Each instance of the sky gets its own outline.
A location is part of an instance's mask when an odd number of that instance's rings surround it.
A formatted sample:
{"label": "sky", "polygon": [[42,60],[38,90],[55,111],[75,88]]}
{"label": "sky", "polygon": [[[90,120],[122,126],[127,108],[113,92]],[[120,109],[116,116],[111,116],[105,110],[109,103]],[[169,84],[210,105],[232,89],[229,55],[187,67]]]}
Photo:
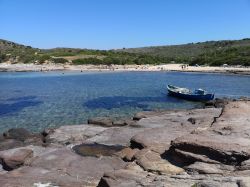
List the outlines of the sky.
{"label": "sky", "polygon": [[67,47],[98,49],[111,49],[150,46],[180,44],[213,40],[220,40],[250,38],[250,0],[0,0],[0,38],[35,47],[42,48]]}

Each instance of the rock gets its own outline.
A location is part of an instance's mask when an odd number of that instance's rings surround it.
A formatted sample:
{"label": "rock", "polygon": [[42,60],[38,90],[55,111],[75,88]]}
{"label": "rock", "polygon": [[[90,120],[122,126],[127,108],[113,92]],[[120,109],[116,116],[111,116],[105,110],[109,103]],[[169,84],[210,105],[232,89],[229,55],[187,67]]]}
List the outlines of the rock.
{"label": "rock", "polygon": [[65,171],[57,170],[48,170],[43,168],[35,167],[29,167],[25,166],[9,172],[3,175],[0,175],[0,183],[1,187],[34,187],[39,186],[39,187],[43,186],[50,187],[57,187],[61,186],[66,187],[80,187],[87,186],[85,187],[95,186],[96,184],[97,183],[85,182],[77,178],[76,176],[71,176],[64,172]]}
{"label": "rock", "polygon": [[[3,136],[5,140],[8,139],[17,140],[14,142],[19,142],[20,146],[25,145],[31,145],[29,144],[38,145],[43,145],[44,141],[44,137],[40,134],[33,134],[26,130],[27,129],[21,128],[13,128],[3,133]],[[18,146],[17,144],[16,146]],[[13,148],[12,146],[11,148]],[[21,142],[23,143],[20,143]]]}
{"label": "rock", "polygon": [[200,162],[195,162],[195,163],[190,165],[186,167],[185,166],[185,171],[186,170],[190,173],[207,174],[222,174],[228,174],[232,172],[234,172],[235,168],[232,166],[225,165],[221,164],[211,164]]}
{"label": "rock", "polygon": [[[213,160],[209,158],[205,155],[201,155],[189,152],[178,150],[180,149],[174,149],[174,160],[176,160],[179,164],[184,165],[190,164],[195,162],[197,161],[202,162],[215,164],[219,164],[220,162]],[[182,162],[183,160],[187,162]]]}
{"label": "rock", "polygon": [[155,116],[144,118],[137,122],[139,126],[147,128],[165,127],[178,126],[182,125],[182,126],[186,125],[190,127],[190,122],[186,121],[190,118],[192,118],[196,119],[196,128],[199,127],[210,127],[211,123],[215,120],[213,119],[216,118],[220,116],[222,110],[219,108],[206,108],[204,109],[196,109],[188,110],[172,111],[168,111],[164,113],[162,112]]}
{"label": "rock", "polygon": [[143,186],[158,187],[196,187],[197,185],[202,186],[208,186],[215,187],[219,185],[221,187],[238,187],[238,184],[243,183],[247,184],[247,178],[225,177],[220,176],[218,177],[212,177],[210,176],[206,178],[206,176],[198,177],[200,176],[180,175],[158,175],[151,173],[143,171],[137,170],[123,169],[119,169],[121,170],[116,170],[112,172],[105,173],[99,182],[98,187],[128,187],[126,186],[133,187]]}
{"label": "rock", "polygon": [[27,140],[26,139],[31,137],[33,135],[30,132],[23,128],[13,128],[3,133],[3,135],[4,137],[9,139],[13,139],[21,141]]}
{"label": "rock", "polygon": [[107,129],[103,127],[94,126],[85,124],[87,125],[78,125],[66,126],[62,126],[56,129],[55,129],[46,136],[46,142],[49,143],[54,143],[66,145],[67,144],[76,144],[84,142],[87,139],[93,137]]}
{"label": "rock", "polygon": [[171,147],[172,150],[177,149],[184,151],[189,152],[200,155],[204,155],[210,159],[226,164],[234,165],[238,165],[242,162],[246,160],[250,159],[250,141],[249,137],[250,131],[249,127],[250,123],[250,118],[249,114],[250,108],[250,101],[240,102],[232,102],[225,106],[224,110],[221,116],[213,123],[211,128],[193,134],[185,135],[174,140]]}
{"label": "rock", "polygon": [[231,100],[227,98],[224,98],[220,99],[222,98],[217,98],[216,99],[206,102],[205,105],[207,107],[224,108],[229,102]]}
{"label": "rock", "polygon": [[128,147],[129,148],[124,148],[124,149],[117,153],[115,154],[124,160],[125,161],[132,161],[134,156],[139,150],[140,149],[132,149]]}
{"label": "rock", "polygon": [[196,122],[195,118],[191,118],[193,117],[189,118],[188,118],[187,122],[188,120],[191,124],[195,124]]}
{"label": "rock", "polygon": [[19,148],[14,148],[16,149],[11,149],[3,151],[0,152],[0,158],[2,163],[3,169],[7,170],[8,171],[15,169],[23,165],[27,159],[33,157],[33,151],[31,149]]}
{"label": "rock", "polygon": [[127,147],[130,145],[130,139],[136,134],[143,131],[145,129],[139,128],[126,127],[128,126],[124,127],[115,127],[109,128],[100,133],[93,137],[86,140],[85,143],[95,143],[107,145],[121,145]]}
{"label": "rock", "polygon": [[121,120],[123,119],[119,120],[113,121],[113,126],[125,126],[138,127],[136,122],[133,120],[127,119]]}
{"label": "rock", "polygon": [[64,175],[68,175],[74,178],[83,183],[91,183],[93,186],[97,184],[104,173],[105,172],[113,171],[115,169],[122,169],[127,165],[122,160],[116,157],[105,157],[105,156],[97,158],[98,157],[83,157],[76,154],[70,150],[65,148],[60,148],[56,150],[43,155],[34,160],[30,165],[31,167],[40,168],[51,171],[61,171]]}
{"label": "rock", "polygon": [[240,166],[239,165],[239,170],[250,170],[250,159],[247,160],[242,162]]}
{"label": "rock", "polygon": [[5,140],[1,140],[0,143],[0,151],[14,148],[19,147],[25,146],[24,145],[24,143],[20,141],[13,139],[3,139]]}
{"label": "rock", "polygon": [[221,183],[220,182],[212,181],[201,181],[203,182],[199,182],[194,185],[196,187],[221,187]]}
{"label": "rock", "polygon": [[[205,127],[209,127],[214,120],[214,117],[218,117],[221,113],[221,109],[217,109],[211,108],[213,109],[199,109],[188,111],[176,111],[172,113],[168,112],[163,115],[160,115],[143,119],[138,122],[140,126],[148,128],[147,129],[135,135],[131,140],[131,147],[140,149],[145,148],[149,148],[159,153],[165,152],[170,146],[171,141],[178,137],[188,134],[198,128]],[[192,125],[187,120],[195,117],[196,123]]]}
{"label": "rock", "polygon": [[88,124],[101,125],[99,126],[108,127],[112,127],[113,125],[113,120],[107,117],[94,117],[96,118],[92,118],[88,120]]}
{"label": "rock", "polygon": [[137,152],[134,157],[137,164],[139,165],[146,171],[162,174],[178,174],[183,172],[184,171],[183,169],[173,165],[166,160],[162,159],[159,154],[155,153],[148,149],[144,149],[142,150]]}
{"label": "rock", "polygon": [[0,163],[0,175],[2,175],[8,172],[9,171],[4,170],[2,165]]}

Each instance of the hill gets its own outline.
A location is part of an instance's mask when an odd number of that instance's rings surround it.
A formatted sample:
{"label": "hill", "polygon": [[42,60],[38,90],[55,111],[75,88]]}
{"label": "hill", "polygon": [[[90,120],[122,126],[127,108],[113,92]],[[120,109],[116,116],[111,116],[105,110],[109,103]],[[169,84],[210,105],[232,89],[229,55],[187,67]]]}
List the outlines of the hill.
{"label": "hill", "polygon": [[250,39],[237,40],[211,41],[179,45],[148,47],[113,50],[92,50],[88,49],[66,48],[42,49],[32,48],[31,46],[27,46],[4,40],[0,40],[0,62],[10,61],[12,63],[36,63],[40,64],[45,63],[58,63],[81,64],[152,64],[175,63],[187,63],[191,65],[199,64],[200,65],[210,65],[219,66],[223,64],[234,65],[239,65],[250,66]]}

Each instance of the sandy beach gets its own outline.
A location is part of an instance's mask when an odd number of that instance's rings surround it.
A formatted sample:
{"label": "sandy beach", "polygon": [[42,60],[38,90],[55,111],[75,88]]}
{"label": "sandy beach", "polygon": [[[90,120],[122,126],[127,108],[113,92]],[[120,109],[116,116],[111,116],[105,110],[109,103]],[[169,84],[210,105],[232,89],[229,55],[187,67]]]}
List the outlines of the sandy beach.
{"label": "sandy beach", "polygon": [[41,65],[33,64],[24,64],[20,63],[16,64],[4,63],[0,63],[0,71],[2,72],[6,71],[11,72],[15,72],[38,71],[84,71],[139,71],[171,71],[190,72],[194,72],[217,73],[223,73],[244,74],[249,75],[250,73],[250,68],[244,67],[222,67],[202,66],[187,66],[183,67],[183,64],[174,64],[152,65],[109,65],[111,66],[105,65],[75,65],[53,64],[45,64]]}

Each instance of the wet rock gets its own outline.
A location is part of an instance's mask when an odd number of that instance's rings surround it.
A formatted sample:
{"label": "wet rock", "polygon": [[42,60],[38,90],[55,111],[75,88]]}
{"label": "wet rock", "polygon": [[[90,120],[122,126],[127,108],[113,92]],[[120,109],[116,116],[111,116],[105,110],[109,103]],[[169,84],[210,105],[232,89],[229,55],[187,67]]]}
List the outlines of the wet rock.
{"label": "wet rock", "polygon": [[[38,145],[43,145],[44,141],[43,136],[40,134],[34,134],[23,128],[13,128],[3,133],[3,137],[4,139],[3,141],[10,139],[14,140],[13,143],[13,144],[18,143],[16,144],[20,144],[20,146],[25,145],[31,145],[29,144]],[[19,147],[17,146],[19,145],[11,145],[14,146],[9,148]],[[21,142],[23,143],[20,143]]]}
{"label": "wet rock", "polygon": [[92,118],[88,120],[88,124],[92,124],[101,126],[106,127],[112,127],[113,125],[113,120],[107,117],[94,117],[96,118]]}
{"label": "wet rock", "polygon": [[207,107],[223,108],[230,102],[230,99],[228,98],[216,98],[216,99],[206,102],[205,105]]}
{"label": "wet rock", "polygon": [[62,126],[58,128],[53,130],[53,131],[48,133],[48,134],[46,137],[46,142],[49,143],[56,143],[65,145],[66,144],[75,144],[84,142],[85,140],[94,136],[106,130],[106,128],[97,126],[89,125],[85,124],[87,125],[78,125],[66,126]]}
{"label": "wet rock", "polygon": [[119,145],[114,145],[110,146],[101,144],[79,144],[81,145],[76,145],[71,148],[78,154],[82,156],[93,156],[97,157],[104,156],[114,156],[115,154],[123,149],[124,149],[124,147]]}
{"label": "wet rock", "polygon": [[8,139],[13,139],[21,141],[27,140],[26,139],[31,137],[32,135],[29,131],[23,128],[13,128],[11,129],[10,129],[7,131],[3,133],[3,136]]}
{"label": "wet rock", "polygon": [[147,149],[143,149],[143,150],[137,152],[134,157],[137,164],[139,165],[146,171],[152,172],[160,174],[176,174],[181,173],[184,171],[183,169],[173,165],[166,160],[162,159],[160,155],[157,153],[150,151],[152,150]]}
{"label": "wet rock", "polygon": [[0,152],[0,157],[3,168],[4,169],[9,171],[17,168],[23,165],[27,159],[33,157],[33,151],[31,149],[21,148],[17,148],[15,149],[11,149],[3,151]]}

